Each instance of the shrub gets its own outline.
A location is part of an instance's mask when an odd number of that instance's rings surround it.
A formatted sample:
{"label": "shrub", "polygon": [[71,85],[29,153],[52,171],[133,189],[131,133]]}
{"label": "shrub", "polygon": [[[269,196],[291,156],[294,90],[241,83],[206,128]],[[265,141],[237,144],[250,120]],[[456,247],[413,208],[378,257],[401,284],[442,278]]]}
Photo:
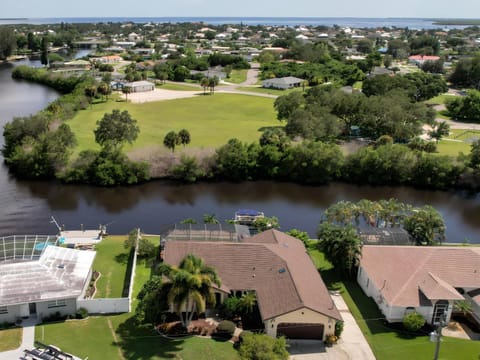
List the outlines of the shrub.
{"label": "shrub", "polygon": [[338,337],[337,336],[333,334],[330,334],[326,336],[325,340],[325,344],[330,346],[334,344],[338,341]]}
{"label": "shrub", "polygon": [[76,319],[84,319],[89,316],[88,310],[82,307],[77,310],[75,316]]}
{"label": "shrub", "polygon": [[282,337],[276,339],[264,334],[242,333],[241,340],[241,344],[239,348],[239,354],[241,359],[248,360],[274,359],[281,360],[285,360],[289,358],[289,354],[287,350],[286,338]]}
{"label": "shrub", "polygon": [[344,329],[344,322],[342,321],[337,321],[335,325],[335,329],[334,334],[336,337],[340,338],[342,333]]}
{"label": "shrub", "polygon": [[218,324],[216,331],[217,330],[216,336],[224,338],[231,338],[233,335],[236,327],[234,323],[232,321],[224,320]]}
{"label": "shrub", "polygon": [[405,328],[409,331],[417,331],[424,326],[425,322],[425,320],[422,315],[418,314],[417,312],[413,312],[404,316],[403,320],[403,324]]}

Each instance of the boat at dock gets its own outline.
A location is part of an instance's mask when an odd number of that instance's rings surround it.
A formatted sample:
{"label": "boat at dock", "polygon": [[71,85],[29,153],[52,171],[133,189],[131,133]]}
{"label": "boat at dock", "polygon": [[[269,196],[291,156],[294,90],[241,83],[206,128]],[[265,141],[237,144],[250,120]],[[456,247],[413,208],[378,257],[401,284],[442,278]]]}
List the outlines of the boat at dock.
{"label": "boat at dock", "polygon": [[235,215],[234,222],[238,224],[245,225],[253,225],[254,222],[258,219],[263,218],[265,217],[263,212],[255,210],[249,209],[240,209],[235,212]]}

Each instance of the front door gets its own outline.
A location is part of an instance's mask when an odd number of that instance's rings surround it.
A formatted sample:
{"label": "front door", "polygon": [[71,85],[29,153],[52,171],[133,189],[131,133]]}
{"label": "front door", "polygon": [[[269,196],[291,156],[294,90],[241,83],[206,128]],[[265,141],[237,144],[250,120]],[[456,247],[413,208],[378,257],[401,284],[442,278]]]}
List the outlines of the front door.
{"label": "front door", "polygon": [[435,305],[433,314],[432,323],[433,325],[437,325],[442,321],[446,320],[445,316],[448,312],[449,304],[447,300],[438,300]]}
{"label": "front door", "polygon": [[29,303],[29,311],[30,315],[32,315],[36,314],[36,303]]}

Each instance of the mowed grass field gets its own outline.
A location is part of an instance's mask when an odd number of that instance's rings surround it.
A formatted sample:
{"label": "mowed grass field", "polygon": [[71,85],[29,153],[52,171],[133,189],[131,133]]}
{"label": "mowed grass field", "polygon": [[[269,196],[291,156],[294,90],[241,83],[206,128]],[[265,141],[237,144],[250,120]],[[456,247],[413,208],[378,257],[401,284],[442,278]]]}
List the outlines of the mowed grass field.
{"label": "mowed grass field", "polygon": [[114,109],[127,110],[133,118],[137,120],[140,128],[140,133],[136,143],[124,146],[127,152],[133,149],[155,146],[163,146],[163,139],[169,131],[178,131],[185,128],[191,133],[191,142],[190,147],[215,148],[225,144],[229,139],[234,137],[246,142],[251,142],[256,140],[260,137],[262,128],[279,125],[273,106],[274,99],[244,95],[232,94],[216,94],[211,96],[198,96],[191,98],[161,101],[138,104],[113,100],[108,102],[94,104],[86,110],[80,111],[73,119],[68,122],[78,141],[76,152],[87,149],[100,149],[95,142],[93,132],[96,127],[96,122],[102,118],[105,113],[110,113]]}
{"label": "mowed grass field", "polygon": [[0,352],[6,351],[13,350],[17,348],[21,345],[22,341],[22,336],[23,328],[12,328],[8,329],[0,330]]}
{"label": "mowed grass field", "polygon": [[443,155],[458,156],[461,151],[465,154],[470,154],[472,142],[476,139],[480,139],[480,130],[451,129],[449,135],[445,137],[438,143],[437,148],[439,153]]}

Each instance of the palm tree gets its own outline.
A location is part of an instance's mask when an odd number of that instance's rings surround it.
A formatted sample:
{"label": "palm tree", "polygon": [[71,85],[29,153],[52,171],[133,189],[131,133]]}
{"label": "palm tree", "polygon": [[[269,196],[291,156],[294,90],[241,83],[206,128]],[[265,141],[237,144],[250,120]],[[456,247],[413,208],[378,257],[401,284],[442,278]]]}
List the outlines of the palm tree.
{"label": "palm tree", "polygon": [[204,95],[206,94],[206,90],[209,85],[209,79],[207,77],[203,77],[200,82],[200,85],[203,87],[204,91]]}
{"label": "palm tree", "polygon": [[186,328],[191,321],[194,314],[204,312],[206,305],[215,305],[215,297],[212,289],[212,285],[221,286],[221,281],[215,269],[205,264],[203,259],[197,257],[191,254],[185,256],[178,267],[163,264],[160,268],[160,273],[167,277],[168,281],[162,286],[167,295],[168,303],[173,305],[175,311],[180,317],[183,326]]}
{"label": "palm tree", "polygon": [[217,218],[215,214],[204,214],[203,216],[203,220],[205,224],[219,224],[219,220]]}
{"label": "palm tree", "polygon": [[240,298],[238,304],[238,306],[243,313],[246,314],[250,314],[254,311],[253,310],[257,303],[257,300],[255,292],[245,292]]}

